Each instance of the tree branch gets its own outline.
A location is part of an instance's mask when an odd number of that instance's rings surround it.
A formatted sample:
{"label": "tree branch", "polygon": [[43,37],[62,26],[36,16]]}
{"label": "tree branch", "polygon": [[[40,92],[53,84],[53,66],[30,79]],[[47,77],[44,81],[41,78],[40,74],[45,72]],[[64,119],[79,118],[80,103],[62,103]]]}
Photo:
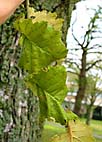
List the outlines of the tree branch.
{"label": "tree branch", "polygon": [[100,48],[102,47],[102,45],[96,44],[91,47],[87,49],[87,51],[90,50]]}
{"label": "tree branch", "polygon": [[98,63],[102,61],[102,59],[98,60],[97,60],[90,65],[86,70],[87,71],[88,71],[94,66]]}
{"label": "tree branch", "polygon": [[102,52],[96,52],[92,51],[94,52],[89,52],[86,54],[102,54]]}
{"label": "tree branch", "polygon": [[68,70],[66,71],[73,74],[74,74],[78,76],[79,76],[79,74],[75,72]]}
{"label": "tree branch", "polygon": [[68,64],[66,63],[73,64],[74,67],[74,65],[78,68],[76,69],[80,69],[79,64],[76,62],[72,61],[69,59],[64,61],[66,62],[64,63]]}

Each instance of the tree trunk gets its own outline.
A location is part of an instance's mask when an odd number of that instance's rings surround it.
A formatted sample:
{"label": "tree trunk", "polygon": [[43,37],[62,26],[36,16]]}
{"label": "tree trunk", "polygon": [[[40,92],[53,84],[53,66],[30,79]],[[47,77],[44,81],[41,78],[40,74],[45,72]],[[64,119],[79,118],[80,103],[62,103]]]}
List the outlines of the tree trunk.
{"label": "tree trunk", "polygon": [[13,28],[13,24],[16,18],[14,15],[11,19],[1,26],[0,27],[0,142],[40,142],[40,137],[41,135],[39,127],[39,108],[38,99],[30,92],[26,88],[22,80],[23,78],[22,72],[17,65],[21,50],[19,46],[18,45],[18,39],[19,35]]}
{"label": "tree trunk", "polygon": [[90,122],[92,118],[93,114],[93,105],[92,104],[88,106],[87,105],[87,110],[86,123],[88,125],[90,125]]}
{"label": "tree trunk", "polygon": [[86,123],[88,125],[90,125],[90,121],[91,121],[93,115],[94,105],[96,98],[95,94],[94,93],[96,92],[92,91],[90,102],[89,106],[88,104],[87,106],[87,110]]}
{"label": "tree trunk", "polygon": [[79,87],[75,100],[74,112],[79,116],[81,115],[80,110],[81,112],[81,104],[83,99],[85,95],[86,85],[86,57],[87,53],[85,49],[83,49],[83,51],[81,63],[81,67],[79,77]]}

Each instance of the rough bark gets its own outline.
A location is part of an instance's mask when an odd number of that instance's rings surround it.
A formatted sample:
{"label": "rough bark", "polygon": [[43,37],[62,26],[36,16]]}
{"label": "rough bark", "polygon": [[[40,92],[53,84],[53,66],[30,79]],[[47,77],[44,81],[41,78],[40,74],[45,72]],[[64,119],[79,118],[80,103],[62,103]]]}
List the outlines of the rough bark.
{"label": "rough bark", "polygon": [[23,73],[18,66],[18,61],[20,54],[21,51],[19,45],[18,47],[18,42],[19,34],[14,30],[13,25],[14,22],[16,18],[16,14],[15,16],[11,17],[11,19],[1,26],[0,27],[0,92],[0,138],[0,142],[39,142],[40,133],[39,124],[39,114],[38,101],[36,97],[28,90],[27,94],[26,92],[27,90],[22,79],[23,79]]}

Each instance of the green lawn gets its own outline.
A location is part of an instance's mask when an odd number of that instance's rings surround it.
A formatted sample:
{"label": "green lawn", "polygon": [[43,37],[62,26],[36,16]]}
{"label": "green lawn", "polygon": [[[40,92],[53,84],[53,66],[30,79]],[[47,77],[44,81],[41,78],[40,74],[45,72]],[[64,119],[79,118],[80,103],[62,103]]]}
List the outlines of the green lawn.
{"label": "green lawn", "polygon": [[[94,133],[98,135],[102,136],[102,121],[98,121],[92,120],[91,125],[90,125],[92,128]],[[102,142],[102,141],[101,140],[101,142]]]}
{"label": "green lawn", "polygon": [[[93,134],[97,135],[102,137],[102,121],[95,120],[91,120],[90,128],[91,127],[93,131]],[[102,142],[102,139],[98,139],[97,137],[96,142]],[[83,122],[85,122],[85,119],[82,119]]]}
{"label": "green lawn", "polygon": [[[91,120],[91,124],[90,125],[92,129],[94,134],[102,136],[102,121],[95,120]],[[85,122],[85,119],[80,119],[84,122]]]}
{"label": "green lawn", "polygon": [[[65,132],[65,131],[64,127],[59,124],[57,124],[53,122],[47,122],[44,127],[43,135],[42,140],[44,142],[49,142],[49,141],[51,138],[52,137],[55,135],[59,135]],[[91,123],[91,127],[93,130],[93,134],[100,136],[102,136],[102,121],[100,121],[92,120]],[[102,139],[98,139],[97,137],[96,142],[102,142]],[[85,122],[85,119],[81,120]]]}
{"label": "green lawn", "polygon": [[102,142],[102,139],[96,139],[96,142]]}
{"label": "green lawn", "polygon": [[42,137],[43,142],[48,142],[50,138],[54,136],[55,135],[59,135],[65,132],[64,126],[63,128],[60,124],[59,124],[52,122],[47,122],[44,127],[43,135],[43,139]]}

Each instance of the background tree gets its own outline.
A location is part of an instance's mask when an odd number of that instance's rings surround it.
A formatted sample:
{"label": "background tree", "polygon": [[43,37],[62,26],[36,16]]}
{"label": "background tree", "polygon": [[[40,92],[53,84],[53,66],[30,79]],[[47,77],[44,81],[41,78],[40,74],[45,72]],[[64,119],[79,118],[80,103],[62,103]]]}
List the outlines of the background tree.
{"label": "background tree", "polygon": [[[69,53],[68,57],[66,61],[68,66],[68,72],[70,72],[78,75],[78,89],[76,97],[75,105],[74,110],[75,113],[80,116],[80,113],[81,103],[85,95],[86,85],[87,84],[86,79],[86,74],[90,69],[91,71],[93,67],[98,65],[98,63],[102,61],[101,57],[102,53],[101,46],[102,48],[102,44],[98,41],[101,37],[100,23],[101,21],[100,14],[101,16],[101,7],[99,7],[97,11],[93,10],[94,11],[94,15],[90,17],[90,19],[89,23],[87,27],[87,29],[84,34],[81,38],[82,39],[78,39],[74,32],[74,27],[76,22],[76,18],[72,25],[71,30],[73,38],[76,44],[75,48],[69,48]],[[75,57],[75,61],[74,59]],[[83,27],[82,28],[83,30]],[[93,57],[95,58],[92,58]]]}
{"label": "background tree", "polygon": [[[90,73],[87,77],[87,82],[85,94],[86,102],[86,109],[87,107],[86,111],[87,109],[86,116],[86,124],[90,125],[90,122],[92,118],[94,109],[95,109],[95,104],[94,104],[98,97],[102,94],[102,90],[101,86],[102,82],[101,77],[100,79],[99,75],[94,75],[94,76],[91,74]],[[99,105],[101,104],[96,104]]]}

